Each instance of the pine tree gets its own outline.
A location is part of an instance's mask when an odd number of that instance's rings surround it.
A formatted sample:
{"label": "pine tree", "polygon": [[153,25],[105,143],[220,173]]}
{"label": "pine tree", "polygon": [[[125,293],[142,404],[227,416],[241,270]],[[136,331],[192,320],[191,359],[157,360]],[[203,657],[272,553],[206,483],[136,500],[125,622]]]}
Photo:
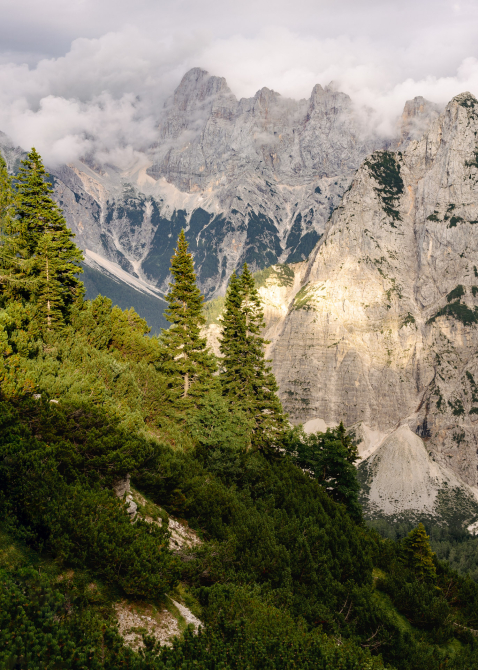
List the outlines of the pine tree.
{"label": "pine tree", "polygon": [[188,246],[183,229],[178,238],[177,247],[171,260],[171,271],[174,282],[169,284],[170,290],[166,298],[169,306],[165,311],[165,316],[172,325],[161,334],[164,352],[163,370],[169,375],[168,390],[169,398],[177,409],[183,410],[196,405],[205,394],[219,385],[213,374],[217,368],[215,357],[208,349],[206,339],[201,336],[201,329],[205,324],[205,318],[203,314],[203,297],[197,287],[192,255],[187,251]]}
{"label": "pine tree", "polygon": [[431,549],[429,538],[422,523],[420,523],[417,528],[411,531],[406,538],[404,538],[403,543],[407,565],[415,574],[420,581],[435,582],[437,577],[436,570],[433,560],[434,554]]}
{"label": "pine tree", "polygon": [[310,434],[306,434],[302,426],[296,426],[288,432],[284,441],[284,447],[298,466],[312,475],[326,491],[329,496],[337,502],[345,505],[349,513],[359,522],[362,518],[362,513],[358,498],[360,488],[354,463],[358,458],[357,448],[353,443],[342,422],[334,429],[328,428],[325,433],[319,432]]}
{"label": "pine tree", "polygon": [[28,288],[32,289],[35,283],[28,279],[28,272],[31,266],[26,259],[19,234],[19,226],[15,216],[16,204],[16,195],[12,186],[12,180],[7,171],[6,163],[0,153],[0,292],[3,298],[19,297],[28,295]]}
{"label": "pine tree", "polygon": [[279,445],[286,428],[286,419],[279,399],[277,395],[278,387],[271,368],[265,358],[264,352],[267,341],[260,335],[265,326],[262,305],[253,277],[245,263],[241,276],[232,275],[227,294],[223,319],[223,331],[220,347],[223,358],[221,362],[222,370],[220,377],[224,395],[254,421],[251,437],[251,447],[258,449],[269,450]]}
{"label": "pine tree", "polygon": [[16,210],[15,237],[18,257],[24,259],[30,281],[35,283],[35,288],[32,292],[41,314],[43,323],[49,328],[62,323],[77,299],[83,295],[84,289],[83,285],[76,275],[83,272],[80,264],[83,259],[82,251],[73,242],[73,233],[68,229],[61,211],[51,196],[52,190],[39,154],[33,148],[24,161],[15,182],[18,194]]}

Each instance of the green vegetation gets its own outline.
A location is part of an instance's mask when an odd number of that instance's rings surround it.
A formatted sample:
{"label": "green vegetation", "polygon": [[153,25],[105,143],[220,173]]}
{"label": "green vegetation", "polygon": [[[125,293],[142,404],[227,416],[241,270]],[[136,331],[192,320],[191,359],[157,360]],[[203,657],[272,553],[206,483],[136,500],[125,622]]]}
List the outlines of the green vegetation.
{"label": "green vegetation", "polygon": [[[430,517],[423,522],[426,532],[429,536],[431,549],[439,561],[446,561],[452,569],[463,575],[467,575],[478,583],[478,538],[472,536],[458,524],[451,524],[437,525],[436,519]],[[373,528],[377,530],[381,536],[394,542],[402,540],[415,528],[416,520],[396,522],[384,519],[377,519],[367,523]],[[470,510],[465,518],[470,519]]]}
{"label": "green vegetation", "polygon": [[167,376],[167,392],[169,404],[176,410],[184,411],[196,408],[208,391],[214,389],[218,390],[218,384],[213,375],[217,368],[214,356],[207,349],[206,340],[201,334],[201,329],[205,324],[202,305],[204,299],[197,286],[192,257],[187,251],[188,246],[182,229],[171,262],[171,270],[174,281],[170,286],[170,291],[166,297],[169,306],[164,313],[172,326],[162,334],[162,368]]}
{"label": "green vegetation", "polygon": [[224,310],[225,298],[221,296],[212,300],[205,302],[203,306],[203,312],[205,319],[205,325],[209,325],[215,323],[219,323],[220,321],[219,317],[221,317]]}
{"label": "green vegetation", "polygon": [[265,450],[280,447],[286,427],[286,419],[277,395],[278,387],[271,369],[264,357],[264,348],[268,342],[260,336],[265,326],[262,307],[253,277],[245,263],[240,277],[232,274],[226,296],[222,337],[220,342],[221,360],[221,371],[220,378],[223,396],[234,405],[236,411],[243,412],[245,420],[251,425],[251,446]]}
{"label": "green vegetation", "polygon": [[294,271],[287,265],[278,264],[253,273],[256,289],[266,285],[268,279],[271,278],[275,280],[279,285],[279,286],[288,287],[292,286],[295,275]]}
{"label": "green vegetation", "polygon": [[465,220],[461,217],[457,216],[452,216],[448,225],[448,228],[456,227],[456,224],[459,223],[463,222]]}
{"label": "green vegetation", "polygon": [[473,403],[478,403],[478,384],[476,383],[474,378],[471,372],[467,371],[466,372],[466,376],[469,382],[471,389],[471,398]]}
{"label": "green vegetation", "polygon": [[402,328],[403,327],[409,325],[415,324],[416,322],[414,317],[409,311],[406,316],[404,318],[400,327]]}
{"label": "green vegetation", "polygon": [[307,282],[298,292],[295,297],[293,305],[295,310],[306,309],[304,310],[309,310],[313,309],[311,302],[312,294],[311,296],[309,282]]}
{"label": "green vegetation", "polygon": [[429,538],[422,523],[420,523],[417,528],[412,530],[404,540],[404,547],[405,559],[419,581],[423,581],[435,583],[437,575],[435,566],[433,560],[434,555],[430,547]]}
{"label": "green vegetation", "polygon": [[293,428],[287,436],[284,442],[284,446],[294,462],[305,471],[310,472],[314,477],[334,500],[345,505],[352,517],[361,520],[362,513],[358,500],[359,485],[354,464],[358,457],[358,452],[351,436],[347,435],[342,422],[336,429],[327,429],[326,433],[306,434],[301,426]]}
{"label": "green vegetation", "polygon": [[463,296],[465,295],[465,289],[463,285],[459,285],[454,289],[446,296],[447,300],[448,303],[454,300],[458,300]]}
{"label": "green vegetation", "polygon": [[476,306],[473,310],[466,305],[459,302],[453,302],[443,307],[433,316],[427,321],[427,324],[432,324],[438,317],[445,316],[456,319],[465,325],[470,325],[478,323],[478,309]]}
{"label": "green vegetation", "polygon": [[396,227],[394,221],[401,220],[399,212],[396,208],[404,188],[403,181],[400,172],[400,165],[399,160],[394,153],[387,151],[376,151],[365,162],[375,180],[380,185],[375,190],[381,201],[385,212],[392,220],[389,225]]}
{"label": "green vegetation", "polygon": [[[478,646],[469,629],[478,628],[478,584],[457,574],[430,553],[420,528],[407,543],[385,540],[364,525],[356,500],[355,449],[342,428],[306,437],[300,429],[265,430],[260,440],[252,435],[264,416],[270,420],[279,405],[262,405],[261,389],[248,390],[243,408],[236,401],[242,371],[231,365],[220,377],[214,374],[216,363],[198,332],[205,320],[185,239],[181,234],[172,261],[173,282],[168,297],[171,328],[159,337],[148,337],[148,325],[132,310],[123,311],[101,296],[84,301],[81,283],[71,283],[71,274],[54,271],[58,287],[55,316],[44,307],[44,280],[36,282],[38,244],[12,256],[8,250],[31,234],[21,190],[14,191],[3,173],[0,194],[0,212],[3,228],[0,322],[0,668],[35,669],[228,670],[342,669],[459,670],[478,667]],[[143,635],[144,648],[133,652],[119,634],[114,607],[121,601],[163,608],[167,594],[186,593],[201,609],[203,628],[197,636],[188,630],[169,648],[161,648],[153,638]],[[222,341],[231,362],[240,355],[247,378],[252,368],[271,399],[275,392],[259,335],[262,317],[253,278],[246,270],[231,283],[226,303],[228,331]],[[146,501],[140,511],[161,510],[162,525],[129,516],[127,501],[117,497],[113,488],[128,475]],[[199,546],[169,549],[168,515],[187,521],[203,540]],[[59,255],[66,254],[71,271],[78,253],[71,245],[71,237],[54,218],[45,233],[61,229]],[[262,440],[267,431],[274,433],[274,440]],[[245,336],[244,349],[235,345]]]}
{"label": "green vegetation", "polygon": [[460,416],[464,415],[465,412],[462,401],[459,398],[454,401],[448,401],[448,404],[452,410],[453,415],[456,416]]}

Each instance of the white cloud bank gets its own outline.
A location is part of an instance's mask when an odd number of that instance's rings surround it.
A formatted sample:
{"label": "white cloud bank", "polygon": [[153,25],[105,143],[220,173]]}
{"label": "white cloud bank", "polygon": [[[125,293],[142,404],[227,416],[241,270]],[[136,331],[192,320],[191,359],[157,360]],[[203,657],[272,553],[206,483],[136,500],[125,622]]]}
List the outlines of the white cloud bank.
{"label": "white cloud bank", "polygon": [[[50,166],[93,153],[99,161],[125,164],[155,140],[155,125],[164,102],[188,69],[197,65],[225,78],[236,97],[251,96],[264,85],[292,98],[309,97],[314,84],[334,81],[339,89],[348,93],[359,107],[373,108],[373,131],[383,135],[391,135],[406,100],[419,95],[442,105],[466,89],[478,96],[478,45],[475,38],[478,6],[454,3],[402,0],[400,14],[396,11],[397,4],[373,0],[349,3],[321,1],[298,0],[298,4],[247,1],[240,6],[251,11],[248,21],[231,10],[240,3],[229,3],[231,14],[215,13],[215,0],[179,1],[168,14],[165,2],[157,2],[163,14],[153,12],[150,0],[138,1],[136,21],[127,12],[128,3],[82,3],[92,14],[54,15],[61,3],[57,0],[45,4],[51,11],[54,50],[59,49],[66,34],[74,38],[66,54],[37,58],[26,56],[28,43],[16,36],[14,26],[26,30],[34,15],[35,3],[24,0],[15,3],[18,11],[1,28],[5,34],[10,24],[10,38],[2,38],[6,49],[0,56],[0,129],[25,149],[35,145]],[[98,33],[112,25],[116,30],[93,35],[87,31],[87,17]],[[21,4],[30,6],[32,15],[21,19]],[[39,53],[45,53],[45,45],[40,38],[33,45]],[[102,11],[95,22],[91,20],[98,5]],[[206,19],[201,20],[200,6],[207,7]],[[75,38],[75,29],[88,36]]]}

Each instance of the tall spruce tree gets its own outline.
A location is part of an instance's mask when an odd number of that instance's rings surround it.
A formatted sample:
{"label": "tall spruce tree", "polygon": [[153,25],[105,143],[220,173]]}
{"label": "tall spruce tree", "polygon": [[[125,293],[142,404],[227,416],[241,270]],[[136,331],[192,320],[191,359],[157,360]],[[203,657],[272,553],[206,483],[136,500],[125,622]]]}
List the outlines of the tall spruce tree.
{"label": "tall spruce tree", "polygon": [[15,181],[17,191],[15,229],[16,257],[24,260],[28,279],[35,284],[35,288],[30,290],[38,308],[41,321],[48,328],[63,323],[74,303],[84,292],[83,284],[76,275],[83,272],[81,265],[83,254],[73,241],[74,235],[68,228],[61,211],[51,196],[52,188],[47,180],[48,176],[38,153],[33,148],[24,161]]}
{"label": "tall spruce tree", "polygon": [[204,298],[197,286],[192,256],[188,251],[188,244],[183,229],[178,238],[177,247],[171,260],[171,271],[174,281],[169,284],[170,290],[166,298],[169,306],[165,311],[165,316],[172,325],[161,334],[164,352],[163,370],[168,374],[168,395],[175,408],[179,410],[184,410],[196,405],[207,392],[218,387],[217,379],[213,375],[217,368],[215,357],[208,349],[206,339],[201,336],[201,329],[204,325],[203,304]]}
{"label": "tall spruce tree", "polygon": [[288,424],[277,394],[278,386],[271,368],[265,358],[265,347],[268,342],[260,335],[265,325],[262,304],[253,279],[246,263],[240,276],[232,275],[227,292],[223,320],[223,331],[220,345],[222,370],[220,378],[224,395],[254,421],[251,437],[251,447],[268,451],[279,445]]}
{"label": "tall spruce tree", "polygon": [[34,283],[27,277],[31,266],[24,252],[19,234],[19,226],[16,217],[16,194],[12,186],[12,180],[8,173],[6,164],[0,153],[0,294],[3,300],[13,297],[28,296],[28,288],[33,289]]}

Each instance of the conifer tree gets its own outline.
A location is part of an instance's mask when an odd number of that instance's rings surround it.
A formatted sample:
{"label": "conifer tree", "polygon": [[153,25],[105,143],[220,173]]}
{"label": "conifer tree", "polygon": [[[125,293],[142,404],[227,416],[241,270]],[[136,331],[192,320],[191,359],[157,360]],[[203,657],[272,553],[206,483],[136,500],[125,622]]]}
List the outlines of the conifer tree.
{"label": "conifer tree", "polygon": [[24,161],[15,182],[18,195],[16,207],[15,236],[16,256],[24,260],[30,282],[35,282],[35,289],[31,291],[41,313],[41,320],[48,328],[63,322],[73,304],[84,292],[84,287],[76,275],[83,272],[80,264],[83,259],[82,251],[73,242],[74,235],[68,228],[61,211],[51,197],[52,188],[46,180],[48,176],[37,151],[33,148]]}
{"label": "conifer tree", "polygon": [[233,274],[228,288],[223,319],[223,331],[220,347],[223,358],[221,362],[222,370],[220,378],[224,395],[253,420],[253,428],[251,436],[251,447],[266,450],[278,446],[286,428],[286,418],[277,394],[278,386],[264,353],[267,342],[260,334],[265,326],[262,305],[253,277],[249,271],[247,264],[245,264],[240,278]]}
{"label": "conifer tree", "polygon": [[29,266],[24,254],[18,232],[18,222],[15,217],[16,201],[16,195],[12,187],[12,180],[7,171],[6,163],[0,153],[0,292],[3,298],[7,298],[13,295],[20,296],[28,286],[32,289],[33,283],[27,277]]}
{"label": "conifer tree", "polygon": [[284,441],[284,447],[298,466],[312,475],[326,491],[329,496],[338,503],[344,504],[353,518],[358,521],[362,521],[362,513],[358,498],[360,488],[354,463],[359,458],[357,448],[342,423],[335,428],[328,428],[325,433],[321,432],[306,434],[302,426],[297,426],[291,429],[287,434]]}
{"label": "conifer tree", "polygon": [[433,560],[434,554],[431,549],[429,538],[422,523],[420,523],[417,528],[413,529],[403,541],[407,565],[415,574],[420,581],[435,582],[437,577],[436,570]]}
{"label": "conifer tree", "polygon": [[166,298],[169,306],[165,311],[165,316],[172,325],[169,329],[163,331],[162,338],[164,349],[163,370],[168,373],[168,386],[170,399],[178,409],[186,409],[194,405],[210,390],[216,388],[218,384],[213,375],[217,368],[214,355],[208,350],[206,339],[201,336],[201,329],[205,323],[203,312],[203,297],[197,287],[192,255],[187,251],[188,246],[183,229],[178,238],[177,247],[171,260],[171,271],[174,281],[169,284],[170,290]]}

